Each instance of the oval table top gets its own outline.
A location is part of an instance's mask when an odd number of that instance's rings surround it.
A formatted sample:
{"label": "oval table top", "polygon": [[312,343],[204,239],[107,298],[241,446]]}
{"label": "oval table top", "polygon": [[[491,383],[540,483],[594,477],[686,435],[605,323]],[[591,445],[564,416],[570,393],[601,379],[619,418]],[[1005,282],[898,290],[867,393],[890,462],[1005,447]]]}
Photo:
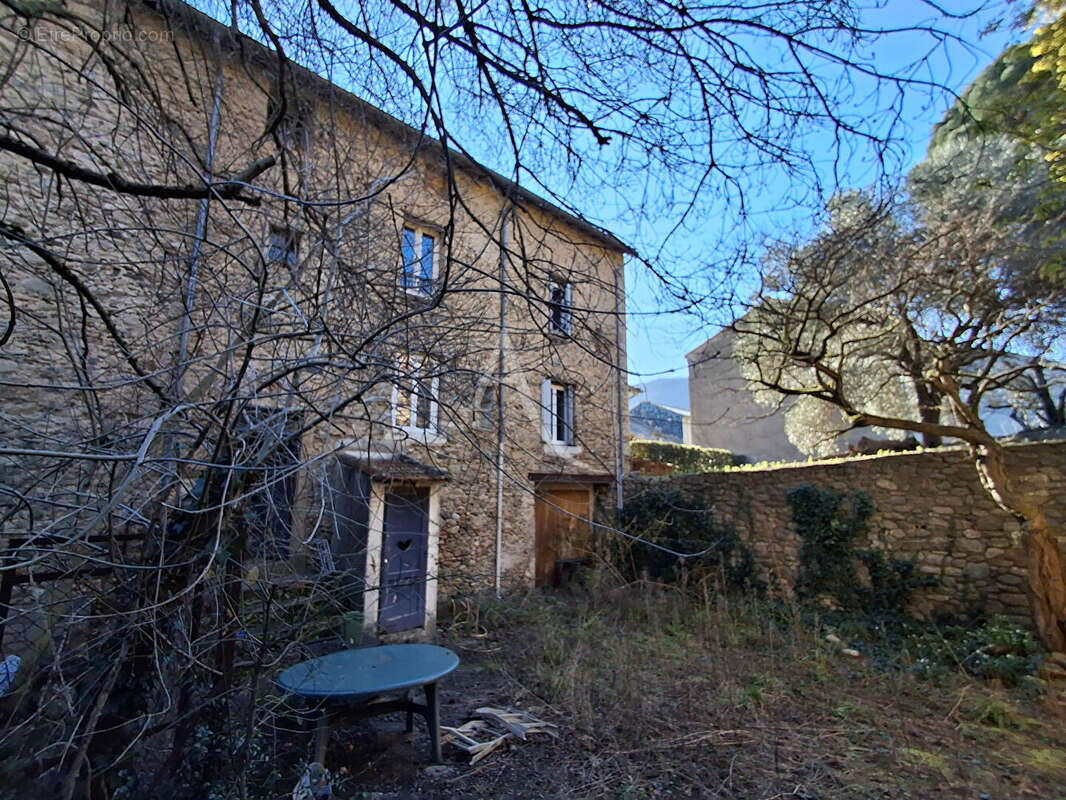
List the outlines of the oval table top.
{"label": "oval table top", "polygon": [[428,644],[394,644],[342,651],[299,663],[283,671],[275,683],[284,691],[310,698],[341,698],[352,699],[411,688],[434,682],[456,669],[459,663],[458,656],[448,649]]}

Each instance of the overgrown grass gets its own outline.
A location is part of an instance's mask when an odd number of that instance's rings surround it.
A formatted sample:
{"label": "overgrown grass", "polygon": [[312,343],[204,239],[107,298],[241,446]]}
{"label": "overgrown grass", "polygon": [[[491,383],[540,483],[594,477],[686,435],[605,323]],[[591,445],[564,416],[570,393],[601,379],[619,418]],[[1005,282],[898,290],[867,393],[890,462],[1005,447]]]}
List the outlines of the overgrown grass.
{"label": "overgrown grass", "polygon": [[[569,743],[549,759],[568,797],[766,797],[801,789],[800,797],[926,796],[930,779],[957,787],[965,796],[1046,797],[1053,786],[1066,785],[1064,735],[1044,722],[1040,697],[1003,687],[998,674],[968,670],[968,652],[991,654],[983,639],[1016,645],[1014,629],[1000,622],[957,636],[945,626],[909,631],[906,638],[861,619],[844,620],[753,597],[735,597],[638,581],[622,587],[594,589],[573,597],[534,592],[518,599],[469,601],[451,621],[441,620],[447,643],[479,652],[522,705],[564,725]],[[939,641],[938,654],[925,651],[923,635]],[[840,653],[848,645],[862,650],[858,659]],[[825,642],[832,630],[842,639],[838,646]],[[939,666],[934,675],[927,669],[933,658]]]}

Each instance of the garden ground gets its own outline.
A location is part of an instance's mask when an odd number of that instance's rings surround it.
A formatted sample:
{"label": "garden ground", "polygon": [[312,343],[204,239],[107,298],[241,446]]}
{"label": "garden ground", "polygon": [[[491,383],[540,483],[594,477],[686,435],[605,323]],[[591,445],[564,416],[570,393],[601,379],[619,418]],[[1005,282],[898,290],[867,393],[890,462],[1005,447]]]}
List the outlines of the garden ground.
{"label": "garden ground", "polygon": [[513,706],[561,726],[557,741],[542,735],[493,754],[472,768],[464,752],[445,744],[443,766],[428,768],[425,731],[417,721],[414,735],[404,735],[402,719],[385,717],[335,732],[328,758],[339,798],[647,798],[670,797],[747,798],[885,798],[889,797],[1066,798],[1066,718],[1062,704],[1029,680],[1012,689],[950,669],[919,678],[903,653],[899,666],[887,669],[869,657],[851,658],[824,641],[827,627],[817,620],[782,624],[781,612],[760,601],[683,597],[675,591],[638,585],[597,596],[561,597],[536,593],[511,601],[459,602],[441,626],[441,642],[461,655],[461,667],[442,684],[442,724],[459,725],[481,705]]}

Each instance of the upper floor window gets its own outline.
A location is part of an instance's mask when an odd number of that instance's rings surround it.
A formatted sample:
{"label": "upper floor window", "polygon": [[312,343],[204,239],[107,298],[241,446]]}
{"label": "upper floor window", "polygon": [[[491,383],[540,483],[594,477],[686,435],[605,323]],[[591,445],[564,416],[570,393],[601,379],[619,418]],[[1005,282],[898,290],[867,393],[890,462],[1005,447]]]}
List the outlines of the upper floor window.
{"label": "upper floor window", "polygon": [[429,295],[432,291],[437,272],[437,263],[438,235],[422,229],[406,225],[402,230],[401,249],[402,263],[401,286],[410,292]]}
{"label": "upper floor window", "polygon": [[439,377],[428,375],[429,371],[424,365],[420,365],[409,373],[399,378],[393,387],[392,414],[394,426],[410,433],[418,433],[422,435],[435,435],[438,431]]}
{"label": "upper floor window", "polygon": [[542,383],[542,439],[547,443],[570,445],[574,444],[574,386],[546,379]]}
{"label": "upper floor window", "polygon": [[299,242],[298,234],[290,227],[272,227],[269,235],[266,256],[267,263],[283,264],[291,268],[296,266],[298,260]]}
{"label": "upper floor window", "polygon": [[549,316],[549,333],[570,336],[572,328],[572,288],[571,283],[553,279],[549,284],[549,298],[548,302]]}
{"label": "upper floor window", "polygon": [[478,387],[474,412],[476,426],[483,429],[491,429],[495,426],[496,418],[497,386],[492,383],[483,383]]}

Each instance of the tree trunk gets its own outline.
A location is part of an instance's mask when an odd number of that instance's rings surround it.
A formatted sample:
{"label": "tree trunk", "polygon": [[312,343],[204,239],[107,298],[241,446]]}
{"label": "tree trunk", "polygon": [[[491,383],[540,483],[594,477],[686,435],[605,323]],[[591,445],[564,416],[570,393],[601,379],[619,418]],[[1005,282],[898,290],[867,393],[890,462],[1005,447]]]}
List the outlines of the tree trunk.
{"label": "tree trunk", "polygon": [[1048,522],[1038,500],[1029,492],[1018,489],[1009,476],[1006,466],[1004,449],[999,443],[973,446],[977,469],[982,483],[997,504],[1013,515],[1021,524],[1027,562],[1029,596],[1036,629],[1044,645],[1053,652],[1066,652],[1066,567],[1056,534]]}
{"label": "tree trunk", "polygon": [[[920,420],[931,425],[939,425],[941,420],[941,407],[942,395],[930,389],[924,381],[915,379],[914,384]],[[931,432],[922,432],[922,442],[925,447],[939,447],[944,443],[941,435]]]}

